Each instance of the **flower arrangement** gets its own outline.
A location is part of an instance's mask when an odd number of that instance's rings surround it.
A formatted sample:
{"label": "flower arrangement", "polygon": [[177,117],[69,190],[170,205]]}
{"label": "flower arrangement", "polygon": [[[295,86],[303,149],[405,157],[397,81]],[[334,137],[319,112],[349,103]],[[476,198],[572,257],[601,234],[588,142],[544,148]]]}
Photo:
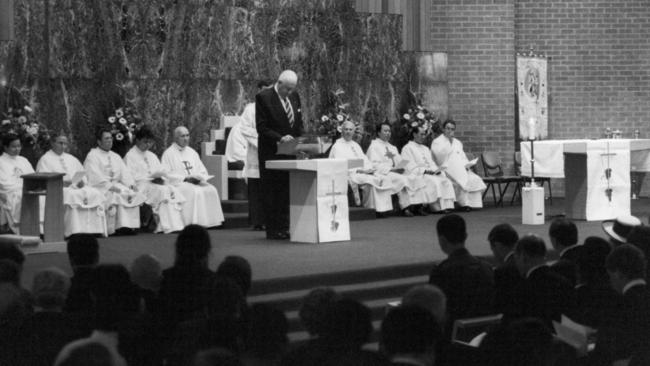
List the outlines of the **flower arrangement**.
{"label": "flower arrangement", "polygon": [[113,137],[113,146],[112,150],[119,154],[120,156],[124,156],[130,147],[133,141],[135,131],[140,127],[140,116],[136,113],[134,109],[129,106],[117,107],[106,119]]}
{"label": "flower arrangement", "polygon": [[328,136],[333,142],[341,135],[343,122],[353,122],[355,126],[355,135],[354,139],[358,141],[361,137],[363,131],[360,122],[353,120],[345,110],[349,107],[349,103],[341,103],[341,99],[340,96],[345,93],[341,88],[331,94],[330,99],[331,107],[322,114],[319,120],[315,124],[315,130],[318,135],[323,136]]}
{"label": "flower arrangement", "polygon": [[0,132],[3,136],[10,133],[18,135],[25,151],[30,151],[34,156],[27,156],[30,161],[34,159],[38,160],[42,154],[50,148],[50,135],[48,129],[43,125],[34,120],[33,115],[33,110],[30,106],[26,105],[21,108],[8,107],[6,111],[2,112],[0,116]]}
{"label": "flower arrangement", "polygon": [[402,128],[408,131],[409,130],[417,128],[425,127],[428,133],[438,134],[443,133],[439,119],[432,113],[420,105],[418,105],[408,109],[408,111],[402,115],[400,120]]}

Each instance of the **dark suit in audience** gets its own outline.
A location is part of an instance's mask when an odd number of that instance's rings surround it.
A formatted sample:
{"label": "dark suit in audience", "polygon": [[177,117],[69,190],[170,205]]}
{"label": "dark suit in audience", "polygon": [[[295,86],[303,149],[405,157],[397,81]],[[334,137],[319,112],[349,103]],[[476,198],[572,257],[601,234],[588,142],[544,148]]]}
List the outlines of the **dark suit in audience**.
{"label": "dark suit in audience", "polygon": [[525,317],[537,318],[543,320],[547,326],[552,327],[551,320],[561,321],[561,314],[565,314],[574,307],[574,303],[572,293],[572,287],[566,279],[556,274],[547,266],[543,265],[532,270],[524,281],[521,289],[519,301],[521,305],[520,311],[517,315],[518,318]]}
{"label": "dark suit in audience", "polygon": [[551,266],[554,271],[563,277],[567,279],[572,286],[576,286],[576,270],[575,263],[578,257],[578,232],[577,227],[574,222],[566,218],[561,217],[553,220],[550,224],[548,234],[553,248],[558,252],[559,260]]}
{"label": "dark suit in audience", "polygon": [[579,246],[573,246],[568,248],[562,252],[559,259],[554,263],[550,266],[553,271],[566,279],[573,286],[575,286],[577,282],[576,271],[576,262],[579,250]]}
{"label": "dark suit in audience", "polygon": [[90,294],[92,279],[91,273],[92,275],[93,266],[79,266],[74,269],[74,274],[70,279],[70,287],[66,301],[65,310],[67,312],[90,312],[93,304]]}
{"label": "dark suit in audience", "polygon": [[518,302],[520,298],[517,293],[524,282],[523,278],[519,273],[514,262],[514,255],[511,254],[506,257],[506,261],[502,265],[498,266],[494,269],[494,277],[495,289],[493,313],[513,314],[520,306]]}

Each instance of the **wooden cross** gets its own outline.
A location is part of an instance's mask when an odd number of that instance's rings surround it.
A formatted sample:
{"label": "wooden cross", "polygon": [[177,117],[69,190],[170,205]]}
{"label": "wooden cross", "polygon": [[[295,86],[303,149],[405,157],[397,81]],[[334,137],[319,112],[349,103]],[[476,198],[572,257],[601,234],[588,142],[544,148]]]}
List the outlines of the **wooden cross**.
{"label": "wooden cross", "polygon": [[193,169],[194,168],[190,165],[189,161],[182,161],[183,165],[184,165],[187,172],[187,175],[190,175],[191,173],[191,169]]}

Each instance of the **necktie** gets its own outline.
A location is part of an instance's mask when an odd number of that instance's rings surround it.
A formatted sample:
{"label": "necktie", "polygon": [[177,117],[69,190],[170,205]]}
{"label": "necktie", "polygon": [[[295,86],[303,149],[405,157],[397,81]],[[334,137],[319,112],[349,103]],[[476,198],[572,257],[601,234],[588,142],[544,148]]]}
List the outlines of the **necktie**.
{"label": "necktie", "polygon": [[291,126],[293,127],[294,121],[294,117],[293,110],[291,104],[288,99],[289,98],[285,98],[283,102],[284,108],[287,115],[287,117]]}

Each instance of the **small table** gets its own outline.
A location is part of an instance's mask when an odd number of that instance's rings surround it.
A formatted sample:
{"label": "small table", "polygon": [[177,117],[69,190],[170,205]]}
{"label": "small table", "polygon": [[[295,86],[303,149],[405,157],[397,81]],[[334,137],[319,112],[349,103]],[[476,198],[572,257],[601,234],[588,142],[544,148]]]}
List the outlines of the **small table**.
{"label": "small table", "polygon": [[[30,236],[40,236],[40,197],[45,195],[45,211],[43,227],[44,235],[43,241],[46,248],[49,244],[53,251],[60,251],[50,244],[60,244],[64,242],[64,216],[63,193],[63,173],[34,173],[23,175],[23,189],[20,228],[21,235]],[[48,250],[36,250],[40,252]]]}

